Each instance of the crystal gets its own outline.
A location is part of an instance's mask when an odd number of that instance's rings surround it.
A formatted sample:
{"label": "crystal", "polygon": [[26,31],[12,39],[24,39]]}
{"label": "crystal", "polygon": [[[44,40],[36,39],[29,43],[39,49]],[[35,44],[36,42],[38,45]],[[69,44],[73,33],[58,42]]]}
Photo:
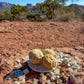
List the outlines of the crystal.
{"label": "crystal", "polygon": [[69,62],[73,61],[72,60],[72,58],[69,58]]}
{"label": "crystal", "polygon": [[60,69],[55,68],[57,69],[54,70],[54,74],[59,74],[60,73]]}
{"label": "crystal", "polygon": [[63,71],[60,75],[60,77],[63,77],[64,75]]}
{"label": "crystal", "polygon": [[45,81],[47,77],[45,76],[44,76],[41,78]]}
{"label": "crystal", "polygon": [[74,73],[74,70],[71,68],[69,68],[70,73]]}
{"label": "crystal", "polygon": [[69,68],[70,64],[68,64],[68,66]]}
{"label": "crystal", "polygon": [[39,82],[42,83],[43,81],[42,77],[41,79],[40,77]]}
{"label": "crystal", "polygon": [[50,84],[51,81],[49,80],[48,79],[47,84]]}
{"label": "crystal", "polygon": [[27,56],[23,58],[24,62],[28,61],[29,59],[29,55],[27,55]]}
{"label": "crystal", "polygon": [[44,73],[41,73],[40,76],[44,76]]}
{"label": "crystal", "polygon": [[53,75],[55,74],[52,72],[50,72],[51,77]]}
{"label": "crystal", "polygon": [[25,75],[29,73],[29,71],[30,70],[26,69],[24,70],[23,71],[23,72]]}
{"label": "crystal", "polygon": [[51,81],[54,81],[56,79],[53,77],[51,77]]}
{"label": "crystal", "polygon": [[77,56],[73,57],[78,61],[80,61],[80,60]]}
{"label": "crystal", "polygon": [[76,79],[74,75],[70,75],[70,79],[73,83],[74,81],[75,83]]}
{"label": "crystal", "polygon": [[21,59],[19,59],[17,60],[15,61],[19,63],[21,62]]}
{"label": "crystal", "polygon": [[35,82],[34,80],[32,84],[36,84],[36,80]]}
{"label": "crystal", "polygon": [[18,77],[21,82],[24,78],[25,80],[25,75],[20,76]]}
{"label": "crystal", "polygon": [[58,75],[55,77],[58,79],[61,77]]}
{"label": "crystal", "polygon": [[21,65],[20,63],[13,68],[18,69],[22,67],[22,63]]}
{"label": "crystal", "polygon": [[16,70],[15,73],[16,78],[17,77],[21,77],[19,76],[23,75],[23,71],[19,70]]}
{"label": "crystal", "polygon": [[20,84],[20,81],[13,81],[13,83],[11,84]]}
{"label": "crystal", "polygon": [[57,84],[61,84],[62,82],[62,80],[61,79],[57,79]]}

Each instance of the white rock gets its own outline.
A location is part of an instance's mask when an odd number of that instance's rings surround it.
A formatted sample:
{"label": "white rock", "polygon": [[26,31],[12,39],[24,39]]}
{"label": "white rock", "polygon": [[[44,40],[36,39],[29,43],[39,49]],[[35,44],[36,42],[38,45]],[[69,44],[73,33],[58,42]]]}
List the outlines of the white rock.
{"label": "white rock", "polygon": [[23,81],[21,80],[25,79],[25,75],[23,75],[17,78],[19,78],[19,81]]}
{"label": "white rock", "polygon": [[11,84],[20,84],[20,81],[15,81]]}
{"label": "white rock", "polygon": [[23,65],[19,63],[19,64],[14,67],[16,69],[17,68],[21,68]]}
{"label": "white rock", "polygon": [[44,76],[44,73],[40,73],[40,76]]}
{"label": "white rock", "polygon": [[48,79],[47,84],[50,84],[51,81],[49,80]]}

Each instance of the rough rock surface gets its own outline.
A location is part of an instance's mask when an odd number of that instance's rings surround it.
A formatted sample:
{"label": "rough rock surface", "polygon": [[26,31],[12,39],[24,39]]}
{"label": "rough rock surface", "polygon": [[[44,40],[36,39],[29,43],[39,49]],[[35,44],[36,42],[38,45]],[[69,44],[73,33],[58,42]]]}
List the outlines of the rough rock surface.
{"label": "rough rock surface", "polygon": [[[25,57],[29,52],[32,49],[38,48],[41,49],[49,48],[55,50],[57,52],[63,52],[68,54],[73,58],[74,56],[78,56],[80,58],[80,62],[78,63],[81,67],[81,68],[76,75],[77,80],[77,84],[84,84],[84,22],[72,22],[67,23],[61,22],[30,22],[26,21],[22,22],[18,21],[12,22],[4,21],[6,22],[0,22],[0,84],[12,84],[12,80],[8,81],[3,81],[3,77],[7,74],[13,70],[15,63],[16,60],[21,57]],[[29,81],[31,82],[30,79]]]}

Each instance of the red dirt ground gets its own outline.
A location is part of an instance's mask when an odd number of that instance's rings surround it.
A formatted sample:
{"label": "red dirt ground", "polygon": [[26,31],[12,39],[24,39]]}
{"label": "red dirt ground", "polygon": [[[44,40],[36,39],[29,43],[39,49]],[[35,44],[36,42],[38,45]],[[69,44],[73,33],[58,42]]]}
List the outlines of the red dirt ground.
{"label": "red dirt ground", "polygon": [[3,81],[3,77],[9,72],[13,70],[15,63],[16,60],[21,57],[25,57],[31,49],[39,48],[40,49],[50,48],[56,51],[57,52],[63,52],[68,53],[72,56],[74,57],[76,55],[82,60],[79,63],[79,64],[81,67],[81,68],[76,75],[77,79],[77,84],[84,84],[84,22],[37,22],[19,21],[11,22],[7,21],[3,21],[1,22],[0,23],[0,84],[11,84],[11,81]]}

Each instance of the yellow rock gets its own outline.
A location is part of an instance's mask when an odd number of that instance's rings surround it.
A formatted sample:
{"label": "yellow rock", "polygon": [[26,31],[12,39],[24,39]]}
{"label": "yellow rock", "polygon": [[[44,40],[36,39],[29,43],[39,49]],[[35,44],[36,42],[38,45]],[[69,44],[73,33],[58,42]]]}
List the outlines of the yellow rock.
{"label": "yellow rock", "polygon": [[55,53],[53,50],[49,49],[45,49],[43,50],[42,51],[44,55],[49,54],[53,55],[54,57]]}
{"label": "yellow rock", "polygon": [[52,68],[56,67],[57,63],[57,62],[54,56],[49,54],[46,54],[43,58],[43,65],[48,68]]}
{"label": "yellow rock", "polygon": [[34,64],[41,64],[42,62],[43,54],[41,50],[38,49],[34,49],[30,51],[29,54],[29,60]]}

